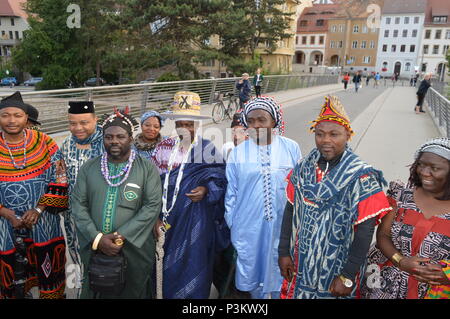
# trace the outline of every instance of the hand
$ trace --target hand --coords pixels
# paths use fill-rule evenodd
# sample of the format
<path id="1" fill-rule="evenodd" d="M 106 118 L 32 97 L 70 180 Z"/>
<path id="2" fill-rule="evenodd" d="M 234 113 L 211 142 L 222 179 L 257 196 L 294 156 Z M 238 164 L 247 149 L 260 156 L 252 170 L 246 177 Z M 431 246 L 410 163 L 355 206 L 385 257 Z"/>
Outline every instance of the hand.
<path id="1" fill-rule="evenodd" d="M 31 210 L 26 211 L 22 217 L 22 220 L 25 226 L 30 229 L 36 224 L 40 216 L 40 215 L 35 209 L 31 209 Z"/>
<path id="2" fill-rule="evenodd" d="M 163 221 L 162 221 L 158 218 L 153 228 L 153 235 L 155 240 L 158 241 L 158 240 L 161 235 L 161 227 L 164 227 Z"/>
<path id="3" fill-rule="evenodd" d="M 22 219 L 18 219 L 14 211 L 6 208 L 2 206 L 1 211 L 1 216 L 2 216 L 10 222 L 13 228 L 17 229 L 24 228 L 25 226 Z"/>
<path id="4" fill-rule="evenodd" d="M 330 291 L 333 296 L 338 297 L 344 297 L 350 295 L 353 289 L 353 287 L 347 288 L 349 287 L 345 287 L 344 283 L 342 281 L 339 277 L 336 277 L 333 281 L 330 287 Z"/>
<path id="5" fill-rule="evenodd" d="M 114 241 L 117 237 L 113 234 L 106 234 L 108 235 L 103 235 L 99 242 L 98 247 L 99 250 L 103 253 L 108 256 L 114 256 L 118 255 L 122 247 L 115 244 Z"/>
<path id="6" fill-rule="evenodd" d="M 399 265 L 399 269 L 408 273 L 412 275 L 416 275 L 416 268 L 418 268 L 422 265 L 419 263 L 425 263 L 430 261 L 430 259 L 428 258 L 423 258 L 416 256 L 412 256 L 414 257 L 405 257 L 401 259 Z"/>
<path id="7" fill-rule="evenodd" d="M 441 266 L 438 264 L 425 264 L 424 266 L 420 266 L 416 267 L 416 275 L 413 276 L 419 281 L 433 285 L 450 285 L 450 280 L 443 271 Z"/>
<path id="8" fill-rule="evenodd" d="M 239 79 L 239 84 L 242 84 L 243 83 L 243 79 L 241 79 L 240 81 Z"/>
<path id="9" fill-rule="evenodd" d="M 207 188 L 203 186 L 199 186 L 190 191 L 192 192 L 186 194 L 186 196 L 190 198 L 194 203 L 196 202 L 200 202 L 204 197 L 207 194 L 208 190 Z"/>
<path id="10" fill-rule="evenodd" d="M 295 274 L 295 267 L 291 257 L 287 256 L 288 257 L 279 257 L 278 262 L 281 274 L 284 278 L 286 280 L 289 282 L 292 281 L 293 277 Z"/>

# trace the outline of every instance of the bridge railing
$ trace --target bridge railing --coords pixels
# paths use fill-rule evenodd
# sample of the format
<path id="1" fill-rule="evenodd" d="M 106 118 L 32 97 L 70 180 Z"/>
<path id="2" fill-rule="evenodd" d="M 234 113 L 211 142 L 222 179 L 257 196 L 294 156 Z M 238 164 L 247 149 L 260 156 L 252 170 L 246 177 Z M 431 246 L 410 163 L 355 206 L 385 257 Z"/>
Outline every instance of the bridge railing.
<path id="1" fill-rule="evenodd" d="M 433 87 L 428 90 L 426 97 L 426 100 L 428 105 L 431 110 L 432 114 L 431 115 L 443 136 L 450 137 L 450 101 L 444 96 L 440 93 Z"/>
<path id="2" fill-rule="evenodd" d="M 151 109 L 161 111 L 169 109 L 175 93 L 184 90 L 199 93 L 203 105 L 212 103 L 217 92 L 226 93 L 235 91 L 235 83 L 241 78 L 225 78 L 221 79 L 215 79 L 184 81 L 153 83 L 95 87 L 45 91 L 22 92 L 25 102 L 34 106 L 40 111 L 39 120 L 42 124 L 42 131 L 52 134 L 66 131 L 68 127 L 67 122 L 67 109 L 68 101 L 87 100 L 94 101 L 96 108 L 96 114 L 100 115 L 111 112 L 114 106 L 124 107 L 129 106 L 133 115 L 139 117 L 145 112 Z M 286 75 L 282 76 L 265 76 L 262 86 L 262 94 L 291 89 L 311 87 L 338 83 L 338 75 Z"/>

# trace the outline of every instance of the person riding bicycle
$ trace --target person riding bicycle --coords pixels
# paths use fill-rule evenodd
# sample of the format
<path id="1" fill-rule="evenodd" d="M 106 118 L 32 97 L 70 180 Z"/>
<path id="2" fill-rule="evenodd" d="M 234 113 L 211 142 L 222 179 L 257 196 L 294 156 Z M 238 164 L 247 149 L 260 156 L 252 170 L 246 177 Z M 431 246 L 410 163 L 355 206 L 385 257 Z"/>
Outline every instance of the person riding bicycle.
<path id="1" fill-rule="evenodd" d="M 249 101 L 252 88 L 252 87 L 249 80 L 249 74 L 247 73 L 243 73 L 241 78 L 236 85 L 236 89 L 239 90 L 239 96 L 240 108 L 243 108 L 245 103 Z"/>

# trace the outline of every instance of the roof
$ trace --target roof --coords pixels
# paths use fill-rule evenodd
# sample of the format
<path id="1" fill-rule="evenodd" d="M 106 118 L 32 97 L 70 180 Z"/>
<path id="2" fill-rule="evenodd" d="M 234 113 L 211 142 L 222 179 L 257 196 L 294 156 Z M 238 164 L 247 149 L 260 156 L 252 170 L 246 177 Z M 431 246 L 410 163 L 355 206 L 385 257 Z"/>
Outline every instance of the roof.
<path id="1" fill-rule="evenodd" d="M 397 0 L 393 1 L 391 0 L 389 1 L 385 1 L 382 12 L 382 14 L 406 14 L 421 13 L 425 13 L 427 8 L 427 0 Z"/>
<path id="2" fill-rule="evenodd" d="M 297 27 L 297 32 L 325 32 L 328 30 L 328 26 L 327 21 L 336 17 L 336 12 L 340 5 L 332 4 L 315 4 L 311 7 L 306 7 L 303 11 L 298 20 Z M 324 24 L 320 26 L 316 26 L 317 20 L 324 20 Z M 301 21 L 308 21 L 308 26 L 301 26 Z"/>
<path id="3" fill-rule="evenodd" d="M 432 25 L 437 26 L 449 26 L 450 24 L 450 1 L 434 0 L 428 0 L 428 3 L 426 11 L 425 20 L 425 25 L 428 26 Z M 433 20 L 433 16 L 447 16 L 447 23 L 434 23 Z"/>
<path id="4" fill-rule="evenodd" d="M 27 15 L 25 11 L 24 11 L 22 7 L 25 2 L 26 4 L 26 0 L 0 0 L 0 16 L 13 17 L 21 17 L 25 19 L 27 19 Z"/>

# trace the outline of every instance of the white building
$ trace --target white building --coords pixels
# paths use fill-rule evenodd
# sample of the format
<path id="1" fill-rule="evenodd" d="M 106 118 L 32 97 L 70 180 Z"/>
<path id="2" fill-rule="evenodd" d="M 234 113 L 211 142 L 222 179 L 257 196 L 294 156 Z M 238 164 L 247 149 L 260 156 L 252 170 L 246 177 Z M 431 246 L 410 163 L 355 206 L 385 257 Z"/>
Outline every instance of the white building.
<path id="1" fill-rule="evenodd" d="M 421 72 L 430 72 L 439 79 L 443 81 L 448 70 L 448 63 L 446 59 L 446 55 L 450 45 L 450 1 L 434 0 L 428 0 L 428 4 L 425 21 L 425 29 L 423 34 L 422 43 L 419 55 Z"/>
<path id="2" fill-rule="evenodd" d="M 23 32 L 29 28 L 27 21 L 27 17 L 26 13 L 22 10 L 21 5 L 24 1 L 20 0 L 2 0 L 0 3 L 0 57 L 4 57 L 9 58 L 11 55 L 11 49 L 20 42 L 23 38 Z"/>
<path id="3" fill-rule="evenodd" d="M 386 1 L 382 11 L 381 27 L 379 37 L 376 71 L 383 76 L 390 77 L 397 72 L 401 77 L 410 77 L 418 71 L 420 63 L 419 58 L 419 53 L 424 30 L 425 15 L 427 4 L 427 0 L 396 0 L 394 1 Z"/>

